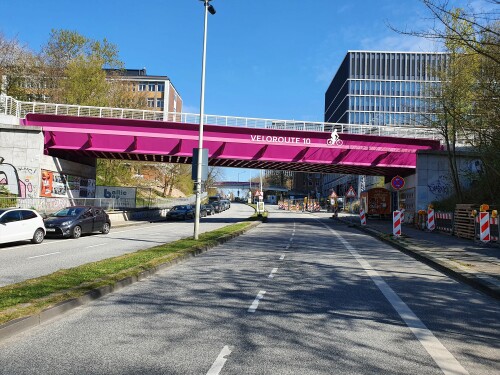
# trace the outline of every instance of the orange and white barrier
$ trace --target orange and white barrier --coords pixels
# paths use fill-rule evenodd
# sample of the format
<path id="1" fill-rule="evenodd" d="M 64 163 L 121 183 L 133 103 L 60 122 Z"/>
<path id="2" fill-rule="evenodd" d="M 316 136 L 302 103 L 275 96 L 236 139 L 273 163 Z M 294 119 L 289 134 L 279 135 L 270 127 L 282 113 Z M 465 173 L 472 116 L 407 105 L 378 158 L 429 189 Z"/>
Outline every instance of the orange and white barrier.
<path id="1" fill-rule="evenodd" d="M 433 231 L 435 228 L 436 227 L 435 222 L 434 209 L 430 209 L 430 207 L 427 212 L 427 229 L 431 231 Z"/>
<path id="2" fill-rule="evenodd" d="M 363 209 L 360 209 L 360 218 L 361 224 L 362 226 L 366 226 L 366 215 Z"/>
<path id="3" fill-rule="evenodd" d="M 399 211 L 394 211 L 393 214 L 393 235 L 397 237 L 400 237 L 402 233 L 401 228 L 401 212 Z"/>
<path id="4" fill-rule="evenodd" d="M 490 242 L 491 239 L 490 234 L 490 216 L 488 212 L 480 212 L 479 215 L 479 221 L 480 237 L 480 241 L 485 242 Z"/>

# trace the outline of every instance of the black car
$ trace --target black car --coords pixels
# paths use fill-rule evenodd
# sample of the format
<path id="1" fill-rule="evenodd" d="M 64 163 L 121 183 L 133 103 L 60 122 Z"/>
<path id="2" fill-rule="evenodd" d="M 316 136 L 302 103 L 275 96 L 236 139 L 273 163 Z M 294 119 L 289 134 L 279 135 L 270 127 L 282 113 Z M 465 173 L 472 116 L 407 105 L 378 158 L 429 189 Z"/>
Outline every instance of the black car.
<path id="1" fill-rule="evenodd" d="M 177 205 L 173 207 L 167 212 L 166 219 L 176 220 L 180 220 L 193 219 L 195 215 L 194 208 L 190 205 Z"/>
<path id="2" fill-rule="evenodd" d="M 215 213 L 215 209 L 213 205 L 211 204 L 206 204 L 201 206 L 203 211 L 203 209 L 205 210 L 207 215 L 213 215 Z"/>
<path id="3" fill-rule="evenodd" d="M 108 214 L 100 207 L 86 206 L 72 206 L 60 210 L 52 214 L 45 219 L 44 219 L 46 230 L 46 236 L 65 237 L 79 238 L 83 234 L 87 233 L 100 232 L 107 235 L 110 232 L 111 224 Z"/>

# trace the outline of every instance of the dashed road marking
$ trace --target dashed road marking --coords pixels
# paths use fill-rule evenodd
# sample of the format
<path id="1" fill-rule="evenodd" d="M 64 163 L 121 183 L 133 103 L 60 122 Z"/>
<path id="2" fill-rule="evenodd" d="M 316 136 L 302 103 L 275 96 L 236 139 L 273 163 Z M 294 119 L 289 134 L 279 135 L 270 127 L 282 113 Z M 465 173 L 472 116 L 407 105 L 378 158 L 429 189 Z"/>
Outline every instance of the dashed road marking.
<path id="1" fill-rule="evenodd" d="M 258 307 L 260 299 L 262 299 L 266 291 L 260 291 L 256 297 L 252 304 L 248 310 L 248 312 L 255 312 Z"/>
<path id="2" fill-rule="evenodd" d="M 207 375 L 219 375 L 227 359 L 226 357 L 230 355 L 233 349 L 226 345 L 221 351 L 220 353 L 211 367 L 207 373 Z"/>
<path id="3" fill-rule="evenodd" d="M 280 260 L 284 260 L 285 256 L 285 254 L 282 254 L 279 259 Z"/>
<path id="4" fill-rule="evenodd" d="M 49 253 L 41 255 L 40 255 L 29 257 L 26 259 L 31 259 L 43 257 L 57 254 L 60 254 L 60 252 L 52 252 L 54 253 Z"/>
<path id="5" fill-rule="evenodd" d="M 274 278 L 274 273 L 276 273 L 278 269 L 279 268 L 273 268 L 273 269 L 269 275 L 268 278 Z"/>

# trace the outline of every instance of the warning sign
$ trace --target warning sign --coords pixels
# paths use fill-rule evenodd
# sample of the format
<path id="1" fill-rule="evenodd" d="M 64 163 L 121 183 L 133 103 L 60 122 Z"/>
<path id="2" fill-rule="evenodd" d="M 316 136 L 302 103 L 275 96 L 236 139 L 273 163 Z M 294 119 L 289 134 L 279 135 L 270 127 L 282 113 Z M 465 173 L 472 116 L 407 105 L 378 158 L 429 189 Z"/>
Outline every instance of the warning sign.
<path id="1" fill-rule="evenodd" d="M 356 193 L 353 187 L 351 185 L 345 196 L 348 198 L 352 198 L 356 197 Z"/>
<path id="2" fill-rule="evenodd" d="M 330 193 L 330 198 L 334 199 L 338 198 L 338 197 L 335 191 L 332 191 L 331 195 Z"/>

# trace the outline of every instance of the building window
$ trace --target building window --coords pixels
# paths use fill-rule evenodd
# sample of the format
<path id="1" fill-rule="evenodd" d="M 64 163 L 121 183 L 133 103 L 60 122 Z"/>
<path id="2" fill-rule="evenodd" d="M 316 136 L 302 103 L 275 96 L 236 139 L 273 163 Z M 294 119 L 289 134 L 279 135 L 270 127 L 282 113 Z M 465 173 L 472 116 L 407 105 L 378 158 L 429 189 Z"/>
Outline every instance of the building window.
<path id="1" fill-rule="evenodd" d="M 138 91 L 146 91 L 146 84 L 144 83 L 139 83 L 138 87 Z"/>
<path id="2" fill-rule="evenodd" d="M 147 101 L 147 106 L 151 108 L 154 108 L 155 104 L 155 99 L 153 98 L 148 98 Z"/>
<path id="3" fill-rule="evenodd" d="M 161 108 L 165 107 L 164 106 L 164 100 L 161 99 L 157 99 L 156 102 L 156 107 Z"/>
<path id="4" fill-rule="evenodd" d="M 165 85 L 161 83 L 160 82 L 157 86 L 157 91 L 160 92 L 164 92 L 165 90 Z"/>
<path id="5" fill-rule="evenodd" d="M 148 87 L 149 86 L 148 90 L 153 92 L 156 91 L 156 87 L 155 83 L 149 83 Z"/>

